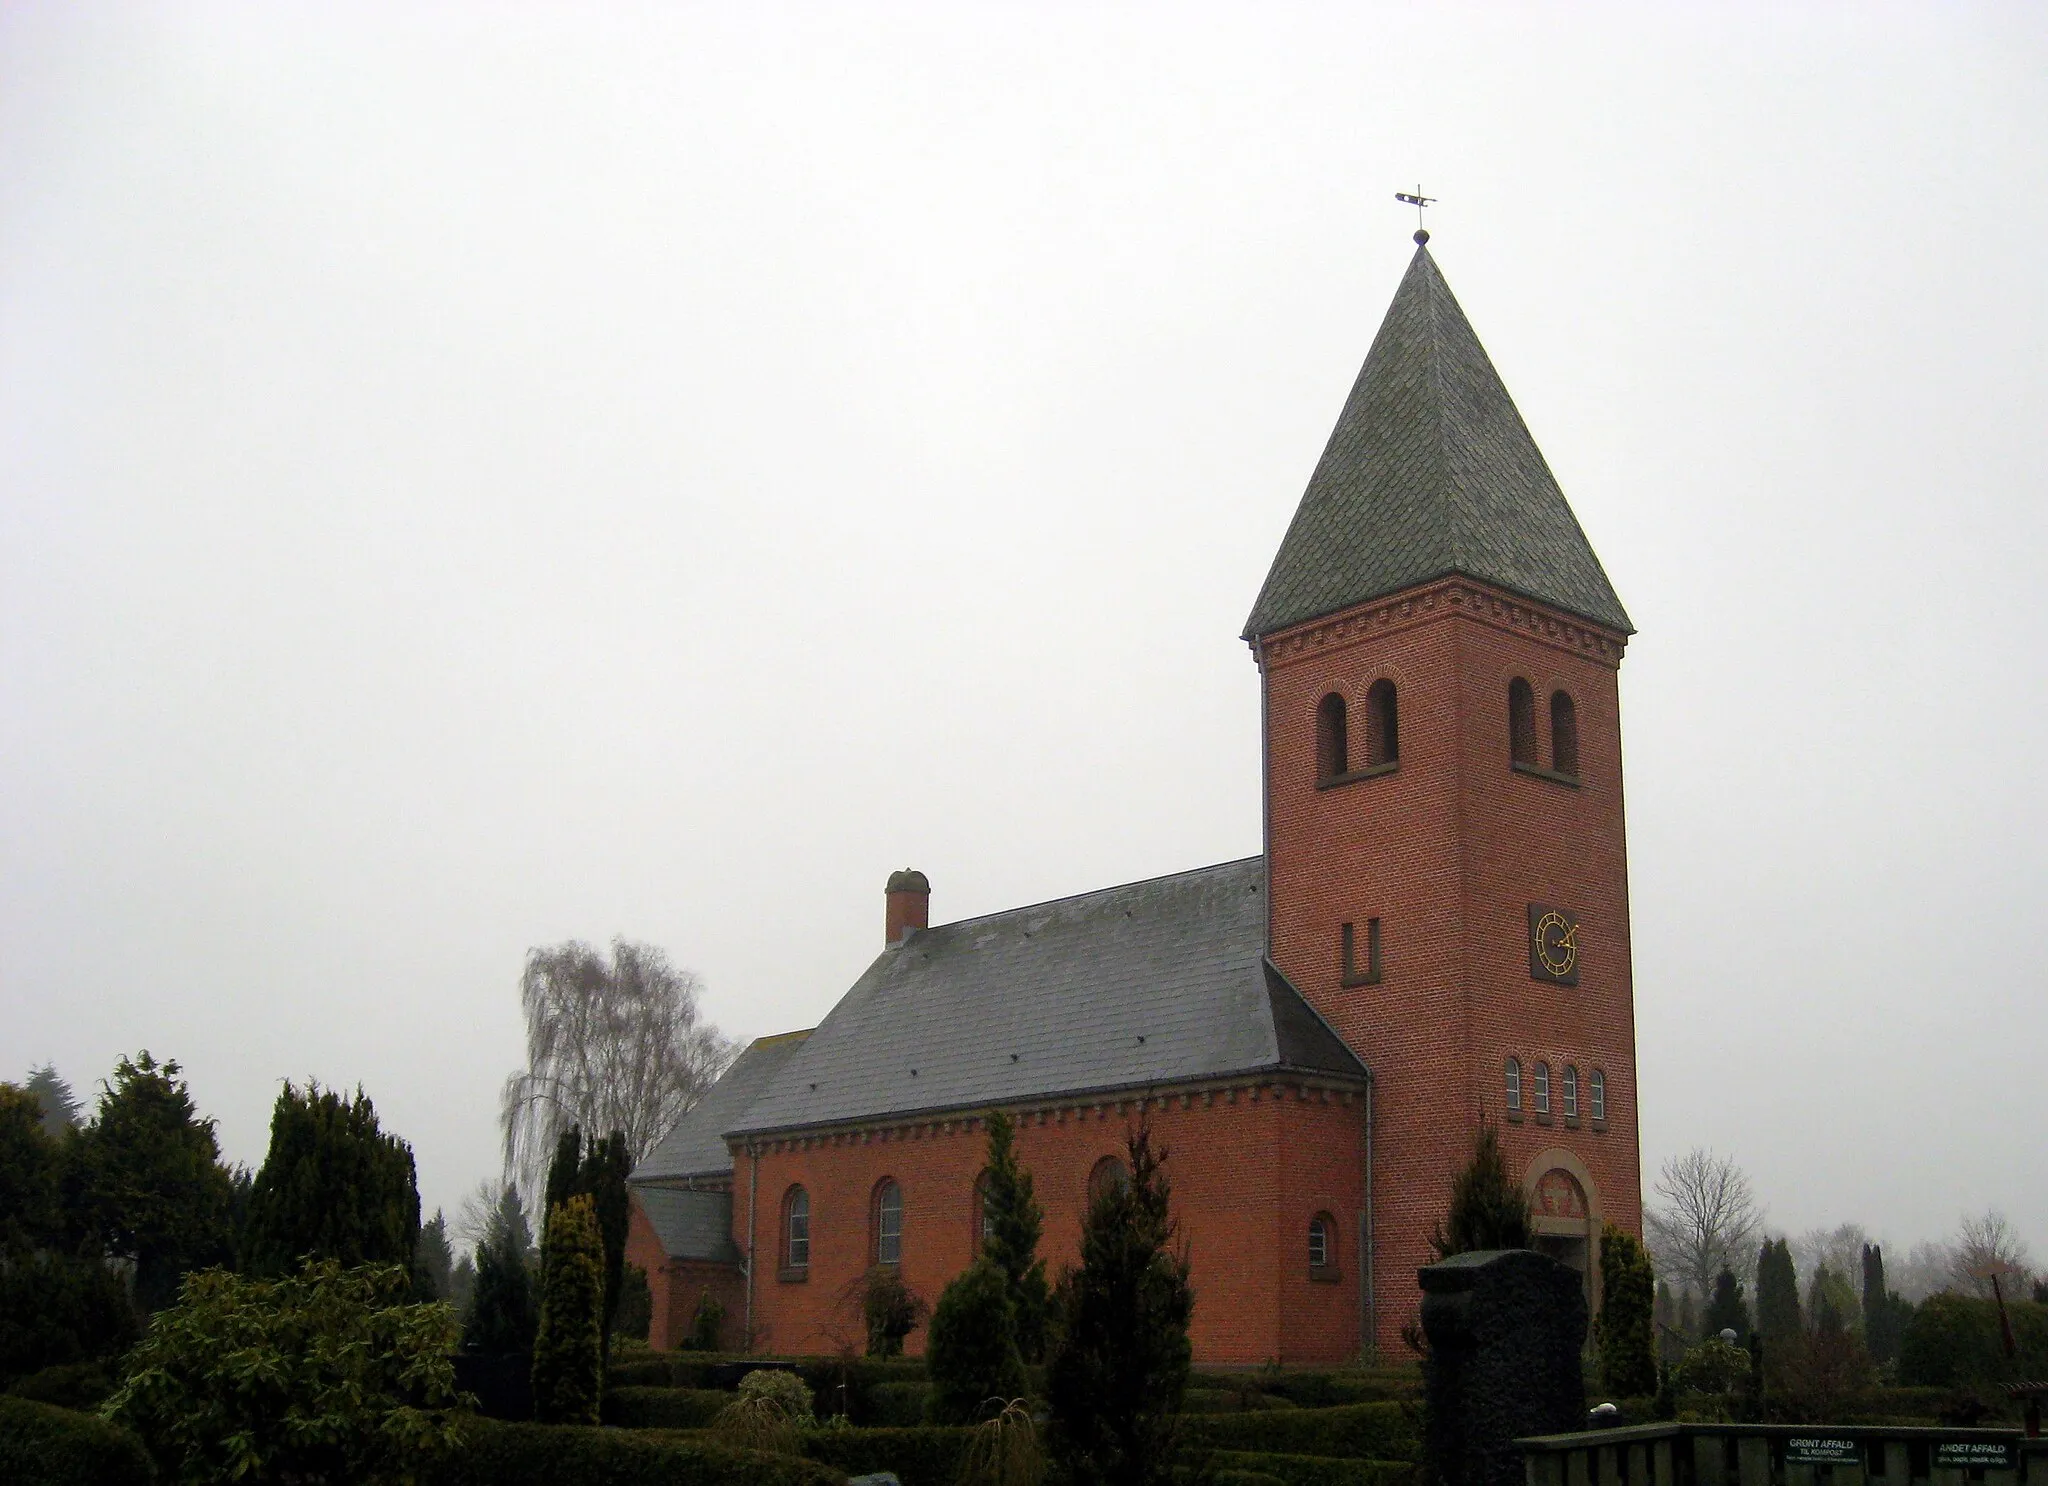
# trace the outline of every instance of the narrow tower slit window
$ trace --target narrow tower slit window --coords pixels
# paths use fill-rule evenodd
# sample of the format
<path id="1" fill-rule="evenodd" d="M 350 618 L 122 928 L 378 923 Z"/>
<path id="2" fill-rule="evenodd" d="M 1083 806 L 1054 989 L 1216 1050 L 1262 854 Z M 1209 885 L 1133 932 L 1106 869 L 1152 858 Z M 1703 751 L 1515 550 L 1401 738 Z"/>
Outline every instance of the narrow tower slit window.
<path id="1" fill-rule="evenodd" d="M 1550 698 L 1552 759 L 1552 768 L 1555 773 L 1576 778 L 1579 772 L 1579 744 L 1575 705 L 1569 694 L 1559 689 Z"/>
<path id="2" fill-rule="evenodd" d="M 1547 1117 L 1550 1113 L 1550 1080 L 1549 1067 L 1546 1061 L 1540 1061 L 1534 1066 L 1532 1095 L 1535 1114 Z"/>
<path id="3" fill-rule="evenodd" d="M 1375 985 L 1381 982 L 1381 939 L 1380 920 L 1376 917 L 1366 920 L 1362 946 L 1354 923 L 1348 922 L 1341 925 L 1341 982 L 1346 987 Z"/>
<path id="4" fill-rule="evenodd" d="M 1318 1270 L 1327 1269 L 1335 1263 L 1333 1238 L 1334 1234 L 1334 1224 L 1328 1215 L 1319 1213 L 1310 1220 L 1308 1231 L 1308 1250 L 1310 1268 Z"/>
<path id="5" fill-rule="evenodd" d="M 1604 1071 L 1595 1067 L 1589 1075 L 1589 1094 L 1590 1116 L 1595 1125 L 1604 1123 L 1606 1118 L 1606 1092 Z"/>
<path id="6" fill-rule="evenodd" d="M 1367 766 L 1375 766 L 1397 763 L 1399 754 L 1398 712 L 1395 683 L 1384 678 L 1374 683 L 1367 693 Z"/>
<path id="7" fill-rule="evenodd" d="M 1563 1114 L 1569 1120 L 1576 1120 L 1579 1115 L 1579 1096 L 1578 1092 L 1579 1076 L 1575 1065 L 1568 1064 L 1563 1068 L 1562 1083 L 1562 1094 Z"/>
<path id="8" fill-rule="evenodd" d="M 1504 1067 L 1506 1108 L 1510 1113 L 1519 1114 L 1523 1108 L 1522 1097 L 1522 1069 L 1518 1058 L 1511 1056 L 1506 1059 Z"/>
<path id="9" fill-rule="evenodd" d="M 1508 707 L 1511 760 L 1513 764 L 1533 768 L 1539 765 L 1534 692 L 1530 683 L 1522 677 L 1516 677 L 1510 683 L 1508 693 Z"/>
<path id="10" fill-rule="evenodd" d="M 1317 758 L 1318 779 L 1325 781 L 1333 780 L 1349 772 L 1346 705 L 1342 696 L 1332 691 L 1318 705 L 1316 718 Z"/>

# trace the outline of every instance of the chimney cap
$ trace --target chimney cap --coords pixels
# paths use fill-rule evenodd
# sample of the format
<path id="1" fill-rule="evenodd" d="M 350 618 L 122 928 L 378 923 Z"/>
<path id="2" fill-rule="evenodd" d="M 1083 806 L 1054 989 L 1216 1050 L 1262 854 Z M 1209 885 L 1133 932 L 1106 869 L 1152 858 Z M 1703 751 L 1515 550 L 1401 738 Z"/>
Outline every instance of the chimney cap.
<path id="1" fill-rule="evenodd" d="M 906 892 L 930 893 L 930 885 L 925 873 L 912 869 L 903 869 L 891 873 L 884 890 L 889 893 Z"/>

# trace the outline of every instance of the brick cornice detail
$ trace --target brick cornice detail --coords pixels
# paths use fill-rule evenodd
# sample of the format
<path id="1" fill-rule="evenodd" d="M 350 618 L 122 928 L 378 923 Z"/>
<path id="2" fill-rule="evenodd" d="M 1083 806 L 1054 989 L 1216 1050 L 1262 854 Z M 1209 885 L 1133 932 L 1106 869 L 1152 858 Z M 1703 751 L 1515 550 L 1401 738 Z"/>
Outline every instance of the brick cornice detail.
<path id="1" fill-rule="evenodd" d="M 1508 592 L 1458 577 L 1427 584 L 1287 629 L 1252 643 L 1260 664 L 1285 664 L 1298 658 L 1381 635 L 1397 633 L 1446 618 L 1463 617 L 1619 668 L 1628 638 L 1618 632 Z"/>
<path id="2" fill-rule="evenodd" d="M 1187 1110 L 1258 1103 L 1267 1100 L 1356 1106 L 1361 1096 L 1359 1082 L 1296 1075 L 1213 1080 L 1131 1094 L 1020 1100 L 1003 1105 L 1020 1128 L 1124 1119 L 1151 1111 Z M 804 1131 L 756 1136 L 752 1142 L 757 1153 L 768 1155 L 873 1143 L 904 1142 L 979 1134 L 984 1126 L 983 1111 L 974 1115 L 930 1116 L 908 1119 L 887 1117 Z M 743 1140 L 728 1143 L 735 1159 L 745 1156 L 749 1144 Z"/>

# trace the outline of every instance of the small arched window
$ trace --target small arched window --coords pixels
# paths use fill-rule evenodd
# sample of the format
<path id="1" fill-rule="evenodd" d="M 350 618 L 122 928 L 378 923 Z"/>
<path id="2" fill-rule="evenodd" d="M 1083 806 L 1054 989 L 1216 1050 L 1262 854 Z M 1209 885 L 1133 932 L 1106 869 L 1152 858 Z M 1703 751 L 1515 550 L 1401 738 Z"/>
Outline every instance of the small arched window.
<path id="1" fill-rule="evenodd" d="M 1091 1171 L 1088 1183 L 1088 1195 L 1091 1205 L 1106 1195 L 1115 1192 L 1121 1192 L 1128 1184 L 1129 1176 L 1124 1162 L 1116 1156 L 1107 1156 L 1096 1162 Z"/>
<path id="2" fill-rule="evenodd" d="M 1511 681 L 1508 692 L 1508 709 L 1511 763 L 1535 768 L 1539 763 L 1534 693 L 1531 684 L 1524 678 L 1516 677 Z"/>
<path id="3" fill-rule="evenodd" d="M 1579 743 L 1574 702 L 1567 692 L 1560 690 L 1553 693 L 1550 701 L 1552 758 L 1552 768 L 1555 773 L 1576 777 L 1579 772 Z"/>
<path id="4" fill-rule="evenodd" d="M 1312 1269 L 1324 1269 L 1336 1264 L 1335 1241 L 1335 1225 L 1328 1213 L 1320 1213 L 1311 1218 L 1308 1228 L 1308 1248 L 1309 1264 Z"/>
<path id="5" fill-rule="evenodd" d="M 1576 1120 L 1579 1114 L 1579 1075 L 1575 1065 L 1568 1064 L 1563 1068 L 1561 1093 L 1562 1097 L 1563 1113 L 1566 1118 Z"/>
<path id="6" fill-rule="evenodd" d="M 1534 1066 L 1532 1095 L 1535 1114 L 1547 1116 L 1550 1112 L 1550 1074 L 1547 1062 L 1540 1061 Z"/>
<path id="7" fill-rule="evenodd" d="M 1367 766 L 1397 763 L 1399 754 L 1398 718 L 1396 689 L 1392 680 L 1382 679 L 1373 684 L 1367 695 Z"/>
<path id="8" fill-rule="evenodd" d="M 876 1187 L 873 1205 L 874 1261 L 879 1264 L 893 1266 L 901 1264 L 903 1220 L 903 1200 L 900 1186 L 892 1179 L 886 1179 Z"/>
<path id="9" fill-rule="evenodd" d="M 794 1270 L 806 1269 L 809 1261 L 810 1231 L 810 1201 L 806 1190 L 800 1186 L 793 1186 L 785 1196 L 783 1222 L 783 1249 L 784 1267 Z"/>
<path id="10" fill-rule="evenodd" d="M 1332 691 L 1318 705 L 1316 719 L 1317 771 L 1319 780 L 1331 780 L 1349 772 L 1346 704 L 1342 696 Z"/>
<path id="11" fill-rule="evenodd" d="M 1589 1093 L 1590 1117 L 1596 1123 L 1604 1123 L 1606 1116 L 1606 1093 L 1604 1072 L 1596 1067 L 1589 1075 Z"/>
<path id="12" fill-rule="evenodd" d="M 1506 1109 L 1511 1112 L 1518 1113 L 1522 1110 L 1522 1069 L 1518 1058 L 1511 1056 L 1506 1059 L 1504 1067 Z"/>

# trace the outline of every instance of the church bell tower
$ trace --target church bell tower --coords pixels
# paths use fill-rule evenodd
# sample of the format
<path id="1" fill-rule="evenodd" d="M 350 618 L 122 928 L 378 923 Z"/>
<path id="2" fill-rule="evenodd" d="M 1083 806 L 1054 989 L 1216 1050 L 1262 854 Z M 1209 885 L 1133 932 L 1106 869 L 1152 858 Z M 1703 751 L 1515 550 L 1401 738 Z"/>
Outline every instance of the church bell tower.
<path id="1" fill-rule="evenodd" d="M 1245 629 L 1262 674 L 1270 958 L 1373 1070 L 1370 1228 L 1378 1346 L 1392 1348 L 1419 1299 L 1407 1277 L 1433 1257 L 1428 1242 L 1482 1121 L 1497 1127 L 1510 1166 L 1532 1196 L 1539 1246 L 1596 1279 L 1600 1224 L 1641 1232 L 1641 1201 L 1618 672 L 1631 624 L 1586 537 L 1419 233 L 1418 246 L 1290 525 Z"/>

